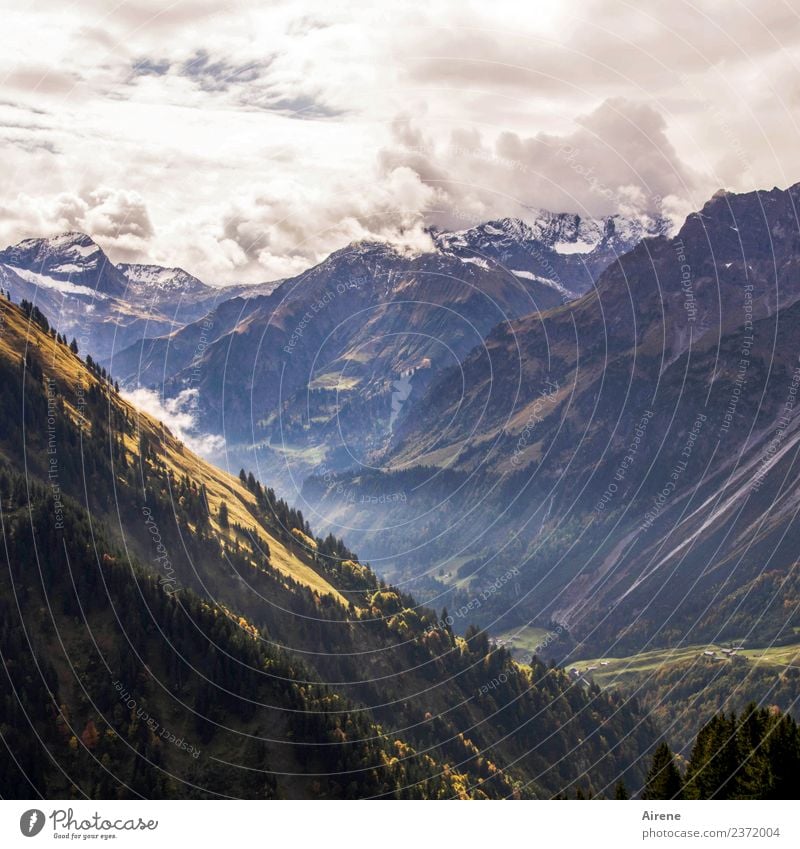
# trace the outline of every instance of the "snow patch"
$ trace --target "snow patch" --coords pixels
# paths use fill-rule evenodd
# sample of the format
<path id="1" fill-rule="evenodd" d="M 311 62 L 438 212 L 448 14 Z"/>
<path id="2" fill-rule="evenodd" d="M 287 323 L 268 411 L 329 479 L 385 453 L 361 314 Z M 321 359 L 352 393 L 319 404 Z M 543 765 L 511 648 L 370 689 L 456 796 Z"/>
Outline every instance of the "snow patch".
<path id="1" fill-rule="evenodd" d="M 521 270 L 510 270 L 514 276 L 525 279 L 545 285 L 557 291 L 566 298 L 573 299 L 577 296 L 561 284 L 551 279 L 539 276 L 527 271 Z"/>
<path id="2" fill-rule="evenodd" d="M 99 246 L 87 238 L 84 234 L 74 233 L 66 233 L 44 240 L 48 245 L 57 250 L 68 249 L 80 256 L 89 256 L 99 251 Z M 88 243 L 82 244 L 84 240 Z"/>
<path id="3" fill-rule="evenodd" d="M 63 265 L 55 266 L 50 269 L 53 273 L 62 274 L 72 274 L 84 272 L 85 268 L 74 264 L 65 264 Z"/>
<path id="4" fill-rule="evenodd" d="M 558 253 L 567 255 L 578 254 L 587 254 L 593 251 L 597 246 L 598 242 L 573 241 L 556 242 L 552 248 Z"/>
<path id="5" fill-rule="evenodd" d="M 101 299 L 108 297 L 103 293 L 87 287 L 74 284 L 36 273 L 23 268 L 9 267 L 9 270 L 25 281 L 44 288 L 55 290 L 63 294 L 77 295 Z"/>
<path id="6" fill-rule="evenodd" d="M 486 270 L 491 270 L 490 264 L 485 260 L 479 258 L 471 257 L 461 258 L 461 262 L 472 264 L 477 266 Z"/>

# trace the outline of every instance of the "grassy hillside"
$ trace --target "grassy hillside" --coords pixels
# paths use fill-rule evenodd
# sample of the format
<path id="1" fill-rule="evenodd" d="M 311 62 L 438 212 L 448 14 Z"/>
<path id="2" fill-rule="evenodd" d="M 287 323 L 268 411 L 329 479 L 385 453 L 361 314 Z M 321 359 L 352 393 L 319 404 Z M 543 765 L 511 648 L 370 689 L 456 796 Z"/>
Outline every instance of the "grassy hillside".
<path id="1" fill-rule="evenodd" d="M 655 718 L 675 749 L 686 753 L 695 732 L 719 712 L 741 712 L 757 693 L 762 705 L 774 705 L 796 717 L 800 717 L 800 643 L 754 648 L 731 649 L 737 645 L 736 641 L 724 644 L 704 644 L 647 652 L 627 657 L 605 657 L 578 660 L 569 665 L 583 677 L 606 689 L 621 688 L 639 697 L 643 708 Z"/>
<path id="2" fill-rule="evenodd" d="M 255 497 L 239 479 L 208 463 L 190 451 L 161 423 L 133 406 L 117 393 L 111 394 L 109 382 L 91 370 L 65 345 L 59 343 L 22 312 L 4 301 L 3 332 L 0 336 L 0 354 L 7 363 L 21 367 L 26 356 L 41 369 L 44 381 L 52 381 L 63 407 L 72 424 L 80 428 L 90 438 L 94 422 L 83 415 L 86 399 L 93 394 L 106 396 L 108 412 L 128 424 L 122 435 L 122 444 L 126 453 L 136 455 L 141 441 L 158 446 L 158 463 L 168 478 L 178 480 L 186 478 L 204 483 L 209 509 L 211 531 L 225 539 L 232 538 L 232 534 L 219 526 L 218 513 L 221 502 L 227 504 L 231 525 L 239 525 L 260 535 L 274 553 L 270 564 L 283 574 L 317 592 L 330 595 L 340 601 L 344 600 L 335 588 L 313 568 L 309 558 L 301 549 L 293 550 L 277 543 L 273 532 L 255 517 Z M 39 458 L 33 458 L 34 467 L 40 467 Z M 122 464 L 125 458 L 120 457 L 117 463 Z"/>

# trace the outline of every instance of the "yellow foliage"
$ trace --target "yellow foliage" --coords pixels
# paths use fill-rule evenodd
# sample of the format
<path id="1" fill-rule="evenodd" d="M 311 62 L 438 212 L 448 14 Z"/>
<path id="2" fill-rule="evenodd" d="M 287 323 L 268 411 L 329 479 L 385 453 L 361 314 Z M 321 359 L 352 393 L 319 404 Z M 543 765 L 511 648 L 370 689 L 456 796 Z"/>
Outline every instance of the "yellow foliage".
<path id="1" fill-rule="evenodd" d="M 401 602 L 397 593 L 379 590 L 371 595 L 369 602 L 372 606 L 387 614 L 398 613 L 401 611 Z"/>
<path id="2" fill-rule="evenodd" d="M 296 528 L 293 528 L 290 533 L 305 547 L 316 553 L 318 546 L 315 540 L 310 537 L 303 532 Z"/>
<path id="3" fill-rule="evenodd" d="M 220 604 L 221 611 L 230 619 L 234 622 L 245 632 L 254 639 L 258 639 L 260 635 L 258 629 L 254 626 L 244 617 L 234 613 L 224 605 Z"/>

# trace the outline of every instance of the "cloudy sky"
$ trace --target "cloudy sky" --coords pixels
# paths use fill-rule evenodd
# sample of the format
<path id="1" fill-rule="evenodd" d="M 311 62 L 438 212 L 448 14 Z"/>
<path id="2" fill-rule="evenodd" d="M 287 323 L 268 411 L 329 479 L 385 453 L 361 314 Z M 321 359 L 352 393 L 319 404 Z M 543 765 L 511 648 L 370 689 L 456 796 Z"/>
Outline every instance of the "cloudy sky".
<path id="1" fill-rule="evenodd" d="M 423 2 L 314 2 L 310 0 L 139 0 L 114 4 L 103 0 L 0 0 L 0 146 L 0 242 L 77 228 L 93 235 L 114 259 L 180 265 L 210 282 L 270 280 L 295 272 L 357 238 L 378 237 L 424 245 L 426 224 L 461 228 L 490 217 L 533 215 L 535 207 L 589 214 L 663 212 L 677 218 L 701 204 L 717 187 L 742 190 L 800 182 L 800 12 L 791 0 L 673 2 L 600 0 L 427 0 Z"/>

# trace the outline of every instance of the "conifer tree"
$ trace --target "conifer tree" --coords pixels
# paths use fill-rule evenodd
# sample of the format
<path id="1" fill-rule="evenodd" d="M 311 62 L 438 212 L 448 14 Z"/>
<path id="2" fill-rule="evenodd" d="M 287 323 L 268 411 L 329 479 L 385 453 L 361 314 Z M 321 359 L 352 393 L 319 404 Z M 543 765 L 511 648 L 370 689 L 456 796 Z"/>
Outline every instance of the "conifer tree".
<path id="1" fill-rule="evenodd" d="M 674 756 L 667 743 L 662 741 L 657 747 L 654 753 L 652 764 L 647 777 L 643 798 L 650 800 L 666 800 L 683 798 L 683 781 L 674 760 Z"/>
<path id="2" fill-rule="evenodd" d="M 691 753 L 686 776 L 686 793 L 689 798 L 700 799 L 724 799 L 737 798 L 739 790 L 741 760 L 736 733 L 737 723 L 734 715 L 719 714 L 714 716 L 699 732 Z"/>

